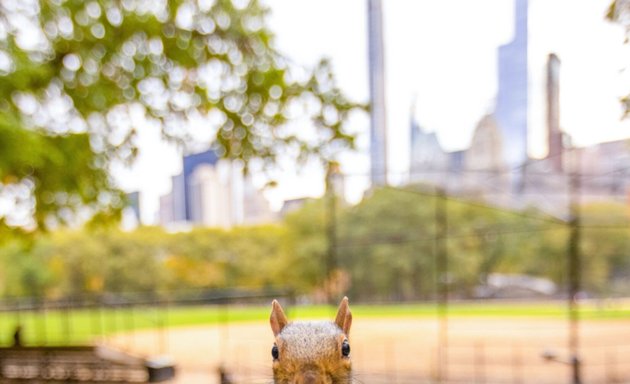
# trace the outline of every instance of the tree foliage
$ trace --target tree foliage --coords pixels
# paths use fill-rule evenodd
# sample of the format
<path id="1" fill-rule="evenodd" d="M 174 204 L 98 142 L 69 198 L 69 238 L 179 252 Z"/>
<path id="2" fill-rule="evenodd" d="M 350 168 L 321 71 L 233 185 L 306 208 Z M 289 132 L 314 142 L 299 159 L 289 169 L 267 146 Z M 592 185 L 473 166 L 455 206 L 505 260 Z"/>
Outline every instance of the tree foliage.
<path id="1" fill-rule="evenodd" d="M 472 201 L 449 197 L 446 202 L 447 231 L 444 238 L 447 248 L 448 272 L 439 279 L 436 263 L 436 196 L 417 190 L 380 189 L 375 191 L 356 206 L 339 208 L 337 227 L 336 271 L 326 271 L 329 248 L 325 200 L 315 200 L 289 215 L 280 224 L 228 229 L 200 228 L 184 233 L 166 233 L 160 228 L 140 228 L 133 232 L 107 231 L 57 231 L 36 238 L 27 247 L 15 240 L 0 248 L 0 296 L 30 296 L 54 298 L 133 293 L 178 295 L 190 291 L 241 288 L 251 290 L 284 289 L 313 298 L 323 299 L 327 289 L 336 288 L 358 300 L 431 300 L 436 298 L 438 281 L 446 282 L 453 297 L 463 298 L 474 297 L 492 274 L 516 274 L 547 278 L 557 284 L 560 294 L 566 285 L 568 226 L 547 221 L 536 211 L 512 212 L 484 206 Z M 581 240 L 583 290 L 592 295 L 627 295 L 630 290 L 628 211 L 621 205 L 600 203 L 581 207 L 583 226 Z"/>
<path id="2" fill-rule="evenodd" d="M 334 158 L 338 150 L 353 147 L 354 137 L 345 126 L 349 112 L 363 107 L 346 99 L 336 86 L 330 63 L 324 59 L 309 69 L 297 66 L 275 49 L 273 35 L 266 24 L 268 10 L 256 0 L 164 1 L 130 0 L 31 0 L 0 2 L 0 193 L 2 198 L 22 200 L 30 221 L 13 213 L 0 213 L 3 224 L 32 228 L 44 228 L 57 221 L 65 222 L 80 210 L 92 213 L 114 211 L 123 204 L 106 171 L 113 161 L 131 162 L 138 153 L 137 130 L 159 128 L 165 138 L 185 145 L 200 135 L 190 129 L 190 120 L 203 121 L 209 132 L 210 142 L 221 156 L 241 161 L 247 170 L 252 166 L 264 169 L 277 163 L 279 157 L 292 155 L 299 160 L 315 157 L 327 161 Z M 314 123 L 315 134 L 286 124 L 291 118 L 309 116 Z"/>
<path id="3" fill-rule="evenodd" d="M 623 0 L 613 0 L 610 5 L 607 12 L 606 16 L 608 20 L 615 22 L 621 25 L 625 28 L 626 32 L 626 38 L 625 42 L 628 43 L 630 35 L 630 2 Z M 630 116 L 630 95 L 627 95 L 623 97 L 622 96 L 621 101 L 625 110 L 624 117 Z"/>

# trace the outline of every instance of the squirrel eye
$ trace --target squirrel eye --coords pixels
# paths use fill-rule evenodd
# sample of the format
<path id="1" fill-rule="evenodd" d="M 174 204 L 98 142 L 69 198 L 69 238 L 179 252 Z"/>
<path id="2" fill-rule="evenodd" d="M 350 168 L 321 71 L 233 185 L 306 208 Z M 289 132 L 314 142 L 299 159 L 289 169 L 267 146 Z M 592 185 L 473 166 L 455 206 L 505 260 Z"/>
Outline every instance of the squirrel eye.
<path id="1" fill-rule="evenodd" d="M 277 360 L 279 356 L 279 353 L 278 348 L 275 344 L 272 348 L 271 353 L 274 360 Z"/>
<path id="2" fill-rule="evenodd" d="M 344 357 L 348 357 L 350 353 L 350 346 L 348 340 L 344 340 L 342 344 L 342 349 L 341 347 L 342 354 Z"/>

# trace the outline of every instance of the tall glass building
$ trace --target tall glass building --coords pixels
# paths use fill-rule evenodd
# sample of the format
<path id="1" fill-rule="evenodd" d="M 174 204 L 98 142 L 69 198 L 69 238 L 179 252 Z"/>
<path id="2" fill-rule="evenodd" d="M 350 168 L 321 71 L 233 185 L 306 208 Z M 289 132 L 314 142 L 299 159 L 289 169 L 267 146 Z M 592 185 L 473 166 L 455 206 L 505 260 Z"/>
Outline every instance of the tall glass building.
<path id="1" fill-rule="evenodd" d="M 498 53 L 498 90 L 495 116 L 502 135 L 504 159 L 508 166 L 515 167 L 522 165 L 527 159 L 528 101 L 528 0 L 514 0 L 515 13 L 514 34 L 513 40 L 509 43 L 500 47 Z"/>
<path id="2" fill-rule="evenodd" d="M 369 82 L 370 88 L 371 114 L 370 119 L 371 123 L 370 136 L 371 187 L 387 185 L 386 124 L 385 93 L 385 81 L 383 31 L 383 20 L 381 0 L 367 0 L 368 20 L 368 44 L 369 66 Z"/>

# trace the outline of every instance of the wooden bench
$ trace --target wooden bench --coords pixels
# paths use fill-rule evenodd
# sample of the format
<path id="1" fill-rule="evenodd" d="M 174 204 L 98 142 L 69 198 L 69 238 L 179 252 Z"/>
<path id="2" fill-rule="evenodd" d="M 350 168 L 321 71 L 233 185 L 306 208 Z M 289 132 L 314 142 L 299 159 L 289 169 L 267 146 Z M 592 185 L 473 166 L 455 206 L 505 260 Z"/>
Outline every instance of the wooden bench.
<path id="1" fill-rule="evenodd" d="M 174 378 L 175 368 L 171 360 L 163 358 L 146 359 L 133 356 L 110 348 L 99 346 L 47 346 L 45 347 L 0 347 L 0 381 L 4 383 L 16 382 L 66 382 L 70 381 L 92 383 L 144 383 L 165 381 Z"/>

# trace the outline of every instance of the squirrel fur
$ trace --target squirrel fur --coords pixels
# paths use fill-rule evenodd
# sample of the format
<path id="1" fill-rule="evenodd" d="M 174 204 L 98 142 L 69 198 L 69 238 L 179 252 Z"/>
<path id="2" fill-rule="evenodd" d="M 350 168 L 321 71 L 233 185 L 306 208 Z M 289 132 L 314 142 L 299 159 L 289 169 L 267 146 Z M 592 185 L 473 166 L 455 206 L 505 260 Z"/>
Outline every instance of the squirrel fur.
<path id="1" fill-rule="evenodd" d="M 274 300 L 272 304 L 272 311 L 269 321 L 276 340 L 272 349 L 274 384 L 351 384 L 351 369 L 349 335 L 352 319 L 347 296 L 340 303 L 335 321 L 288 322 L 280 304 Z"/>

